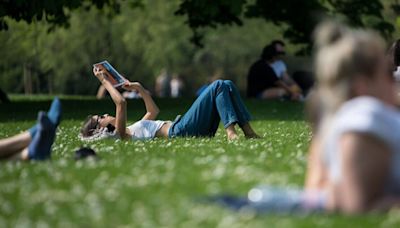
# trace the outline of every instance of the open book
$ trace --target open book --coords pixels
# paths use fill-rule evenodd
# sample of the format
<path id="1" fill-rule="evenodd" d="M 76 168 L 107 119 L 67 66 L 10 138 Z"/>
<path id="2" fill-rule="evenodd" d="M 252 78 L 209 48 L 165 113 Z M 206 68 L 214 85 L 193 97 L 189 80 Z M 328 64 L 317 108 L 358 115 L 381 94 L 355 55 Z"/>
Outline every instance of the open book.
<path id="1" fill-rule="evenodd" d="M 103 61 L 95 64 L 93 64 L 93 67 L 96 67 L 101 69 L 105 72 L 106 80 L 108 80 L 114 87 L 118 87 L 124 84 L 127 80 L 122 75 L 117 72 L 111 64 L 107 61 Z"/>

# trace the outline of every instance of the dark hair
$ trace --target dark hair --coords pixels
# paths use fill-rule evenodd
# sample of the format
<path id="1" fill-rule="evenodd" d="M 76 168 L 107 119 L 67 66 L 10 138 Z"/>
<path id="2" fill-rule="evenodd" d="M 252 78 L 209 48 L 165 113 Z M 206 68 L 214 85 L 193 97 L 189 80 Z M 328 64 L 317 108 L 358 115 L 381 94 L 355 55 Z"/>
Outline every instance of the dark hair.
<path id="1" fill-rule="evenodd" d="M 275 57 L 282 54 L 284 54 L 286 53 L 277 51 L 276 47 L 278 44 L 282 46 L 285 46 L 285 44 L 283 41 L 279 40 L 274 40 L 264 47 L 264 48 L 261 55 L 261 59 L 266 60 L 268 61 L 273 59 Z"/>
<path id="2" fill-rule="evenodd" d="M 397 39 L 392 45 L 388 51 L 388 56 L 390 64 L 393 69 L 393 71 L 396 71 L 398 66 L 400 66 L 400 39 Z"/>
<path id="3" fill-rule="evenodd" d="M 265 60 L 269 61 L 267 60 L 272 60 L 276 55 L 276 51 L 274 47 L 270 45 L 266 45 L 268 46 L 265 46 L 263 50 L 261 55 L 261 59 Z"/>
<path id="4" fill-rule="evenodd" d="M 97 121 L 93 119 L 93 116 L 91 115 L 90 114 L 84 122 L 80 132 L 82 137 L 86 138 L 89 137 L 93 136 L 97 131 L 95 131 L 101 128 Z M 108 133 L 111 133 L 115 131 L 115 126 L 109 123 L 105 128 L 106 128 Z"/>
<path id="5" fill-rule="evenodd" d="M 91 115 L 89 115 L 84 122 L 80 131 L 80 132 L 83 137 L 88 137 L 92 136 L 97 124 L 95 120 L 93 120 L 93 116 Z"/>
<path id="6" fill-rule="evenodd" d="M 272 41 L 271 41 L 270 45 L 275 46 L 278 44 L 282 46 L 285 46 L 285 43 L 281 40 L 274 40 Z"/>

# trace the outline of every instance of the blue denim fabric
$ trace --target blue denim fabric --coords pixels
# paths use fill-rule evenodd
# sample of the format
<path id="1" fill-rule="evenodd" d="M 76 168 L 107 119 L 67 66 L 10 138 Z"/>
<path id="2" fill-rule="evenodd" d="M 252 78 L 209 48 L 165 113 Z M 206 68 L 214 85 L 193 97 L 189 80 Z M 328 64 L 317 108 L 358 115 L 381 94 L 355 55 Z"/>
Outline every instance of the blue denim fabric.
<path id="1" fill-rule="evenodd" d="M 205 202 L 216 203 L 235 210 L 240 210 L 244 209 L 253 211 L 259 214 L 300 214 L 304 215 L 314 213 L 320 213 L 325 211 L 327 199 L 325 191 L 316 191 L 301 189 L 270 186 L 257 186 L 249 191 L 246 198 L 245 196 L 241 197 L 224 194 L 217 195 L 204 198 Z"/>
<path id="2" fill-rule="evenodd" d="M 225 128 L 234 123 L 237 123 L 241 126 L 249 122 L 251 117 L 241 98 L 237 88 L 230 80 L 217 80 L 208 86 L 206 90 L 198 97 L 186 114 L 172 124 L 169 130 L 169 137 L 188 136 L 206 136 L 210 137 L 214 136 L 218 128 L 221 119 Z"/>

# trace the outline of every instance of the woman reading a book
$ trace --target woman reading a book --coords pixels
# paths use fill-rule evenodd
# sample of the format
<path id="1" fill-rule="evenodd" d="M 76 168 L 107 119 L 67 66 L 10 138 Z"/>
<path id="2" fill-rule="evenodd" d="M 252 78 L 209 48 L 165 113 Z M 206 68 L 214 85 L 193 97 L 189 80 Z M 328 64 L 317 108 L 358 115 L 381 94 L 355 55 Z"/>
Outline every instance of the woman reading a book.
<path id="1" fill-rule="evenodd" d="M 155 104 L 148 91 L 143 88 L 140 83 L 127 81 L 123 86 L 124 90 L 137 91 L 143 99 L 146 107 L 146 113 L 141 120 L 129 126 L 126 126 L 127 118 L 127 107 L 125 99 L 121 95 L 106 78 L 103 70 L 95 67 L 93 70 L 94 74 L 110 94 L 112 99 L 116 106 L 116 116 L 114 117 L 107 114 L 89 116 L 82 126 L 80 137 L 85 140 L 93 140 L 116 136 L 122 139 L 151 139 L 157 137 L 165 138 L 182 137 L 213 137 L 218 128 L 221 119 L 229 140 L 239 139 L 235 127 L 236 123 L 243 130 L 244 134 L 247 138 L 258 138 L 258 136 L 249 124 L 250 115 L 242 100 L 236 87 L 230 80 L 218 80 L 212 83 L 206 90 L 194 103 L 184 116 L 173 121 L 165 121 L 155 120 L 159 112 L 157 105 Z"/>

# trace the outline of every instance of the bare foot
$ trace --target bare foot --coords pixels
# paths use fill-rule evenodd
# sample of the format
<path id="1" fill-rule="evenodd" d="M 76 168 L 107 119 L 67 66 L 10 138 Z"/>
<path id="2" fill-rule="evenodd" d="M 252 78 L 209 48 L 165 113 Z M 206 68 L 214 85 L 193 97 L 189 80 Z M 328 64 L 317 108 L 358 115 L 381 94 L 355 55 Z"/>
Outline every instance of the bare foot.
<path id="1" fill-rule="evenodd" d="M 236 125 L 232 124 L 226 128 L 226 133 L 229 141 L 230 140 L 235 140 L 239 139 L 239 137 L 236 132 L 235 127 L 235 126 Z"/>
<path id="2" fill-rule="evenodd" d="M 256 134 L 252 128 L 249 123 L 247 123 L 245 124 L 241 127 L 246 138 L 251 139 L 257 138 L 261 138 L 260 136 Z"/>
<path id="3" fill-rule="evenodd" d="M 20 158 L 19 156 L 20 159 L 25 161 L 29 160 L 28 149 L 29 148 L 25 148 L 20 154 Z"/>
<path id="4" fill-rule="evenodd" d="M 263 138 L 255 133 L 254 133 L 252 134 L 245 135 L 246 138 L 249 139 L 259 139 Z"/>
<path id="5" fill-rule="evenodd" d="M 235 133 L 230 133 L 232 134 L 228 134 L 228 140 L 232 141 L 240 139 L 239 138 L 239 136 Z"/>

